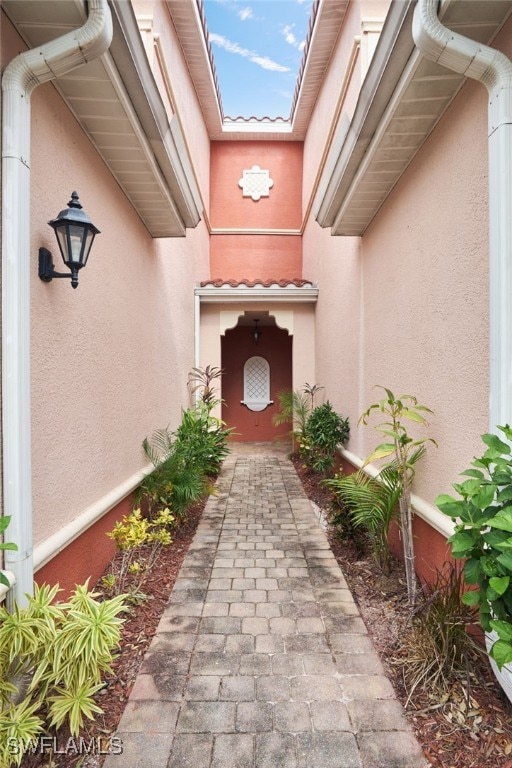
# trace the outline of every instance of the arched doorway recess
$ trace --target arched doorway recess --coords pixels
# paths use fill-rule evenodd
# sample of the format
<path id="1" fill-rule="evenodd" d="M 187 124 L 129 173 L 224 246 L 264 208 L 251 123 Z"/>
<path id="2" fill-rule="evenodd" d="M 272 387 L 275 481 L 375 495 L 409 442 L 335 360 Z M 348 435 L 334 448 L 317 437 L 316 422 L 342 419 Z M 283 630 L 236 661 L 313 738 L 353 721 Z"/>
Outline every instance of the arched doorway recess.
<path id="1" fill-rule="evenodd" d="M 290 430 L 290 425 L 273 426 L 273 417 L 279 410 L 279 392 L 292 389 L 293 336 L 287 330 L 279 327 L 274 316 L 265 311 L 255 309 L 239 315 L 236 327 L 227 329 L 221 339 L 221 366 L 224 371 L 222 382 L 222 419 L 234 430 L 232 439 L 240 441 L 268 441 L 286 437 Z M 259 334 L 256 342 L 254 332 L 257 327 Z"/>

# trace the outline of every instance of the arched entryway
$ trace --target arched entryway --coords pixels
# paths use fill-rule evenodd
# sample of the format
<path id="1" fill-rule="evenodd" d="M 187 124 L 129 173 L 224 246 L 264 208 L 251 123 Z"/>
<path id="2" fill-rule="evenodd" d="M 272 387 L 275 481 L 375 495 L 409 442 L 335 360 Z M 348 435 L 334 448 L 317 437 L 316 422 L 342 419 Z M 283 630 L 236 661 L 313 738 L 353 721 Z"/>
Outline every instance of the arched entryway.
<path id="1" fill-rule="evenodd" d="M 267 312 L 248 311 L 239 316 L 237 326 L 227 330 L 221 341 L 221 364 L 224 371 L 222 382 L 222 417 L 228 426 L 234 429 L 233 439 L 240 441 L 269 441 L 280 437 L 284 439 L 291 429 L 289 424 L 274 426 L 273 417 L 279 410 L 278 393 L 292 389 L 292 335 L 276 325 L 275 318 Z M 253 337 L 256 326 L 259 331 L 258 341 Z"/>

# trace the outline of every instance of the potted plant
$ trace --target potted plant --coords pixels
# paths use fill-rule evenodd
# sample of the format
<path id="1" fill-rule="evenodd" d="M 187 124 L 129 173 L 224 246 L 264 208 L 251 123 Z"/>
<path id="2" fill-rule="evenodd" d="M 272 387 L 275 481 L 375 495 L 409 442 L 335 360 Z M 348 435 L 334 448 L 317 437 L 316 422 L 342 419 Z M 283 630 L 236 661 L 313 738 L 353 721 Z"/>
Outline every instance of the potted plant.
<path id="1" fill-rule="evenodd" d="M 470 586 L 463 598 L 465 603 L 478 609 L 480 622 L 486 634 L 486 642 L 492 667 L 506 695 L 512 702 L 512 590 L 511 586 L 512 568 L 512 447 L 495 434 L 485 434 L 481 437 L 487 448 L 481 457 L 475 459 L 470 467 L 461 474 L 467 478 L 462 482 L 453 486 L 461 498 L 455 498 L 445 493 L 437 498 L 436 503 L 440 510 L 456 521 L 455 532 L 448 540 L 451 545 L 453 558 L 465 560 L 463 572 L 466 584 Z M 508 441 L 512 441 L 512 429 L 508 426 L 498 427 Z"/>

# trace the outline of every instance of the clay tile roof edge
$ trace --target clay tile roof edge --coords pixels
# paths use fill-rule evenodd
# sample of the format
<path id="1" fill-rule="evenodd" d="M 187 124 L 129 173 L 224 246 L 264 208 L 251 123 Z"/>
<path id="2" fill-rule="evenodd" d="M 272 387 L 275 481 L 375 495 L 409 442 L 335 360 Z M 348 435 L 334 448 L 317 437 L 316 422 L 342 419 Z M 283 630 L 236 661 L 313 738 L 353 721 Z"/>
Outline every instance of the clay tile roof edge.
<path id="1" fill-rule="evenodd" d="M 253 288 L 257 286 L 266 288 L 275 287 L 286 288 L 290 287 L 294 288 L 309 287 L 315 287 L 312 281 L 304 279 L 269 279 L 265 280 L 259 279 L 251 280 L 245 279 L 241 280 L 216 278 L 216 279 L 202 281 L 199 287 L 212 287 L 219 288 L 223 287 L 240 288 Z"/>

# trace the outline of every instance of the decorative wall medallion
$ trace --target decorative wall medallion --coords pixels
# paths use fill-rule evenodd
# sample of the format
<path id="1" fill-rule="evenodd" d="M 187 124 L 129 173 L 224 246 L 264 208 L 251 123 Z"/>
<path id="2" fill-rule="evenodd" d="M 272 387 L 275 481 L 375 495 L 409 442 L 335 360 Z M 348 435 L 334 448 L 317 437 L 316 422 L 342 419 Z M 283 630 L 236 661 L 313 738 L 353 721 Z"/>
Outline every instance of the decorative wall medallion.
<path id="1" fill-rule="evenodd" d="M 254 165 L 250 170 L 243 170 L 243 175 L 237 184 L 242 188 L 244 197 L 251 197 L 254 201 L 258 201 L 262 197 L 269 197 L 269 189 L 273 187 L 274 182 L 269 175 L 269 170 L 263 170 L 258 165 Z"/>

